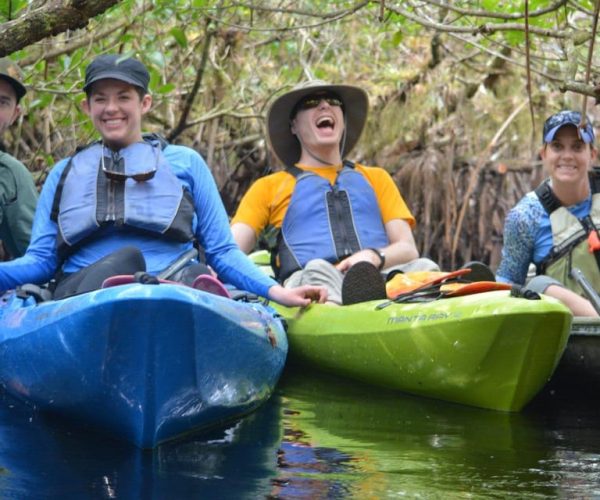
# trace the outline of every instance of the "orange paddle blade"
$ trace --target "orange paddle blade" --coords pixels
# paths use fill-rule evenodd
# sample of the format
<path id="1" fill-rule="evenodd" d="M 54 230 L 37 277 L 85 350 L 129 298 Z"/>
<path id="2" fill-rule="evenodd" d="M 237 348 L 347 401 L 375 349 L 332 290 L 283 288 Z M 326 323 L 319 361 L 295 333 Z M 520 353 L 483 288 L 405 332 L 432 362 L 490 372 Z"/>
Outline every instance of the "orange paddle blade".
<path id="1" fill-rule="evenodd" d="M 411 272 L 405 273 L 399 273 L 386 283 L 386 289 L 388 298 L 392 299 L 402 294 L 421 289 L 431 285 L 440 283 L 448 279 L 458 277 L 469 273 L 471 269 L 460 269 L 452 272 L 430 271 Z"/>

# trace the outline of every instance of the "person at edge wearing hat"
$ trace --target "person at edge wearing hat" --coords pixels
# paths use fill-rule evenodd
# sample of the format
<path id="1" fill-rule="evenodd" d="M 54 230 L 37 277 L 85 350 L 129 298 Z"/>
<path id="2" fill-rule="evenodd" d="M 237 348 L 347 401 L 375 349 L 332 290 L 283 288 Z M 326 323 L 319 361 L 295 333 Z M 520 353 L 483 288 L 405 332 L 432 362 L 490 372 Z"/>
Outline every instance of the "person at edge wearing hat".
<path id="1" fill-rule="evenodd" d="M 256 180 L 244 196 L 231 223 L 235 240 L 244 252 L 252 251 L 262 230 L 271 225 L 280 228 L 274 264 L 278 279 L 288 287 L 307 283 L 327 286 L 330 303 L 347 304 L 385 298 L 385 282 L 380 271 L 399 268 L 405 271 L 422 270 L 440 270 L 430 259 L 420 259 L 412 233 L 415 221 L 390 175 L 382 168 L 364 166 L 343 160 L 356 144 L 365 124 L 368 110 L 368 95 L 360 88 L 348 85 L 334 85 L 319 81 L 310 81 L 277 98 L 270 107 L 267 117 L 268 138 L 274 152 L 287 169 Z"/>
<path id="2" fill-rule="evenodd" d="M 4 146 L 0 140 L 0 239 L 11 258 L 21 257 L 25 252 L 30 240 L 32 223 L 37 202 L 38 194 L 31 174 L 23 164 L 5 151 Z M 19 67 L 8 58 L 2 58 L 0 62 L 0 137 L 16 119 L 21 112 L 19 102 L 26 93 L 26 89 L 21 82 L 21 73 Z"/>
<path id="3" fill-rule="evenodd" d="M 202 157 L 191 148 L 168 144 L 158 135 L 142 136 L 142 117 L 151 108 L 152 98 L 148 92 L 149 72 L 139 60 L 116 55 L 100 55 L 86 67 L 83 108 L 102 139 L 75 151 L 74 155 L 57 163 L 50 173 L 43 187 L 34 221 L 31 242 L 24 257 L 0 265 L 0 290 L 10 289 L 25 283 L 41 284 L 47 282 L 59 271 L 54 295 L 55 299 L 99 288 L 105 278 L 117 274 L 131 274 L 146 270 L 145 278 L 156 274 L 191 249 L 194 239 L 203 247 L 208 264 L 224 279 L 239 288 L 290 306 L 306 306 L 313 300 L 326 301 L 326 289 L 310 285 L 287 290 L 267 276 L 241 252 L 232 237 L 227 216 L 212 176 Z"/>
<path id="4" fill-rule="evenodd" d="M 527 288 L 562 300 L 576 316 L 598 316 L 592 304 L 582 296 L 584 292 L 569 274 L 572 267 L 580 268 L 596 290 L 600 290 L 600 242 L 597 231 L 600 227 L 600 174 L 595 174 L 591 167 L 598 156 L 594 142 L 594 130 L 588 116 L 583 124 L 580 111 L 564 110 L 549 117 L 543 126 L 543 143 L 540 154 L 545 169 L 549 177 L 534 191 L 527 193 L 507 215 L 504 228 L 504 242 L 501 261 L 496 273 L 497 281 L 522 285 L 526 283 L 530 263 L 535 264 L 537 275 L 527 283 Z"/>

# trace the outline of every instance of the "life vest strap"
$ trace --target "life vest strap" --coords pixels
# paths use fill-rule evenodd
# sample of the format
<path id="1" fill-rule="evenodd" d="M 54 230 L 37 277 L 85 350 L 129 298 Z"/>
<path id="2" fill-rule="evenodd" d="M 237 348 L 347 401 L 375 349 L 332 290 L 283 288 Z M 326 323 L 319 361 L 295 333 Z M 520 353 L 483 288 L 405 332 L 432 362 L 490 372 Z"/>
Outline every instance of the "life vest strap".
<path id="1" fill-rule="evenodd" d="M 588 245 L 589 252 L 594 254 L 599 270 L 600 268 L 600 235 L 589 214 L 585 217 L 577 219 L 587 235 Z M 551 188 L 547 179 L 534 190 L 537 196 L 548 215 L 564 206 L 562 204 Z M 543 261 L 539 267 L 539 273 L 543 274 L 548 266 L 560 257 L 571 251 L 574 247 L 582 241 L 582 238 L 578 238 L 569 245 L 563 248 L 558 252 L 553 252 L 554 248 L 552 248 L 549 256 Z M 592 196 L 600 192 L 600 167 L 594 167 L 589 173 L 590 188 Z"/>

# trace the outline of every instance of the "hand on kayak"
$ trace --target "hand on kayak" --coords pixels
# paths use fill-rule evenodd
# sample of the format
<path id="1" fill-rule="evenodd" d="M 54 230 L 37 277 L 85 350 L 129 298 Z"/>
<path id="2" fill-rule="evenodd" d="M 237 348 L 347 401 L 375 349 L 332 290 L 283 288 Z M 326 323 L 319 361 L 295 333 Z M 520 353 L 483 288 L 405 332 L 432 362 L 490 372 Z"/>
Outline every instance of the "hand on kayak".
<path id="1" fill-rule="evenodd" d="M 269 292 L 269 299 L 286 306 L 294 307 L 298 306 L 303 307 L 308 305 L 312 302 L 325 303 L 327 299 L 327 292 L 326 288 L 320 286 L 304 285 L 293 288 L 285 288 L 279 285 L 270 287 Z"/>

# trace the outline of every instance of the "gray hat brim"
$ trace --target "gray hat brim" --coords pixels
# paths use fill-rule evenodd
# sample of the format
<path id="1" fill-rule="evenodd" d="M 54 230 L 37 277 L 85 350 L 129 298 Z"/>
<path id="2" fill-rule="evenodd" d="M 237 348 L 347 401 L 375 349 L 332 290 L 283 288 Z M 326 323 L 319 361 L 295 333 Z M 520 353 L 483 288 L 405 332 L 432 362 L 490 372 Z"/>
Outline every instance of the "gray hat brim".
<path id="1" fill-rule="evenodd" d="M 365 124 L 368 112 L 368 97 L 366 92 L 361 88 L 349 85 L 334 85 L 319 81 L 311 81 L 277 98 L 270 107 L 267 116 L 267 130 L 269 142 L 274 153 L 284 165 L 291 166 L 298 162 L 301 155 L 301 148 L 300 143 L 290 128 L 290 115 L 297 102 L 304 97 L 320 91 L 329 91 L 338 95 L 343 103 L 346 126 L 344 148 L 341 152 L 342 160 L 353 149 L 359 139 Z"/>
<path id="2" fill-rule="evenodd" d="M 22 83 L 8 75 L 0 73 L 0 79 L 3 79 L 9 83 L 13 88 L 17 97 L 17 102 L 26 94 L 27 90 L 25 86 Z"/>

